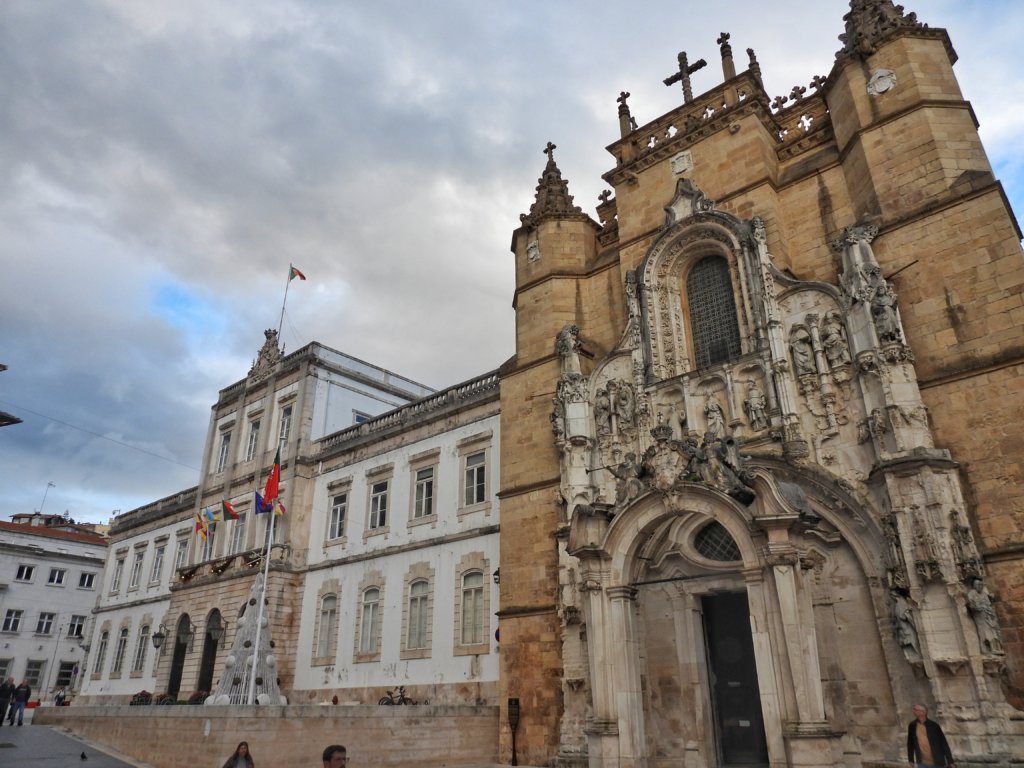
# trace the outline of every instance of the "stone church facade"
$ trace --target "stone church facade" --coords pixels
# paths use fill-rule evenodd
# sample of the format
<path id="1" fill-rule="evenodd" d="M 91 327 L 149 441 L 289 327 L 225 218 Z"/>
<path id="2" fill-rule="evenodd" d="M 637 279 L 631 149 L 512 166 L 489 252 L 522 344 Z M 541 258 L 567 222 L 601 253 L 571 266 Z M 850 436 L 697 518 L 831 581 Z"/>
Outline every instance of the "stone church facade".
<path id="1" fill-rule="evenodd" d="M 754 50 L 738 74 L 728 34 L 718 38 L 724 82 L 694 98 L 686 54 L 679 55 L 682 106 L 638 127 L 624 92 L 619 97 L 620 138 L 607 148 L 614 158 L 595 222 L 574 205 L 549 143 L 535 202 L 514 234 L 516 355 L 502 367 L 501 717 L 518 708 L 517 750 L 521 762 L 601 766 L 870 765 L 900 762 L 912 703 L 928 704 L 962 760 L 1008 763 L 1024 754 L 1024 717 L 1018 709 L 1024 678 L 1021 471 L 1023 451 L 1015 418 L 1024 403 L 1024 271 L 1018 226 L 981 147 L 974 116 L 952 73 L 956 56 L 948 36 L 885 0 L 853 0 L 832 72 L 773 101 L 765 92 Z M 501 759 L 509 759 L 512 733 L 503 724 Z"/>

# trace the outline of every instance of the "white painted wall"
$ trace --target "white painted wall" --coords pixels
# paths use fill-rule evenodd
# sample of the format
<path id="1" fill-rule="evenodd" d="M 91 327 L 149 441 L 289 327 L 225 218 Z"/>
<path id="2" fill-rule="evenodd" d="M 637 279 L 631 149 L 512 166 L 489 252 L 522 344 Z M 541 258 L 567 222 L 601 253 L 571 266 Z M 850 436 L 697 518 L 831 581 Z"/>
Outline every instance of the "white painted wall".
<path id="1" fill-rule="evenodd" d="M 41 697 L 46 700 L 48 691 L 53 689 L 60 662 L 76 662 L 80 669 L 85 656 L 78 639 L 68 635 L 71 616 L 86 616 L 85 633 L 89 628 L 89 619 L 103 581 L 104 545 L 72 541 L 47 536 L 45 527 L 19 526 L 26 528 L 24 532 L 5 529 L 0 533 L 0 583 L 7 586 L 0 590 L 0 623 L 10 609 L 22 611 L 21 625 L 17 632 L 0 632 L 0 660 L 9 660 L 7 674 L 19 682 L 24 677 L 28 660 L 45 660 L 41 684 L 33 687 L 33 698 Z M 41 612 L 57 614 L 49 632 L 45 634 L 36 632 Z M 64 585 L 48 584 L 51 568 L 65 569 Z M 32 565 L 34 572 L 31 581 L 16 580 L 19 565 Z M 94 574 L 94 588 L 79 588 L 81 573 Z"/>

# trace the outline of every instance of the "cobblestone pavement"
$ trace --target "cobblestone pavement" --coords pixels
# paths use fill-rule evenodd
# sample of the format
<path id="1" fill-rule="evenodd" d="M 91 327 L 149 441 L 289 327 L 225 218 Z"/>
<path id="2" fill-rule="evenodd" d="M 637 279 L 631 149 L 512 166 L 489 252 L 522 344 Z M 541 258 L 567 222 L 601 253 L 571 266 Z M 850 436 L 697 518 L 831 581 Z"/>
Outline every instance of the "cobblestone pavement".
<path id="1" fill-rule="evenodd" d="M 147 768 L 145 764 L 134 761 L 126 756 L 115 757 L 111 750 L 98 747 L 47 726 L 35 726 L 31 724 L 31 710 L 27 710 L 23 726 L 10 726 L 5 720 L 0 730 L 0 766 L 18 766 L 24 768 L 68 768 L 75 766 L 86 768 Z M 80 759 L 83 752 L 87 760 Z"/>

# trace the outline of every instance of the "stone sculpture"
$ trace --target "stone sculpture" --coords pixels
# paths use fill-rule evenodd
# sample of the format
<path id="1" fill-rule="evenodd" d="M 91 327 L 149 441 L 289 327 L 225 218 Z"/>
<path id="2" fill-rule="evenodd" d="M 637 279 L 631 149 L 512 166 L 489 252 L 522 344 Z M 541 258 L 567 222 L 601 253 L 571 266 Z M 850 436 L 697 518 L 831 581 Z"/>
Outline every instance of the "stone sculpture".
<path id="1" fill-rule="evenodd" d="M 617 392 L 617 396 L 615 404 L 615 412 L 619 420 L 619 426 L 630 426 L 634 423 L 635 415 L 636 399 L 632 385 L 629 382 L 623 381 L 618 383 Z"/>
<path id="2" fill-rule="evenodd" d="M 880 342 L 898 342 L 903 340 L 896 311 L 897 297 L 879 272 L 872 276 L 875 284 L 875 291 L 871 303 L 871 313 Z"/>
<path id="3" fill-rule="evenodd" d="M 611 404 L 608 389 L 602 388 L 596 392 L 594 404 L 594 416 L 598 435 L 607 435 L 611 433 Z"/>
<path id="4" fill-rule="evenodd" d="M 562 374 L 581 374 L 579 355 L 580 342 L 579 337 L 579 328 L 573 324 L 568 324 L 556 335 L 556 352 L 562 360 Z"/>
<path id="5" fill-rule="evenodd" d="M 751 428 L 755 431 L 760 431 L 766 429 L 769 423 L 766 413 L 767 404 L 763 393 L 754 380 L 749 380 L 748 385 L 747 396 L 744 402 L 744 407 L 750 422 Z"/>
<path id="6" fill-rule="evenodd" d="M 919 640 L 910 604 L 902 594 L 896 592 L 892 593 L 894 605 L 893 610 L 897 640 L 906 657 L 913 662 L 921 660 Z"/>
<path id="7" fill-rule="evenodd" d="M 982 653 L 990 655 L 1002 654 L 1003 650 L 999 634 L 998 620 L 990 598 L 981 579 L 973 579 L 971 590 L 967 594 L 966 602 L 968 610 L 976 625 Z"/>
<path id="8" fill-rule="evenodd" d="M 795 327 L 790 334 L 790 345 L 795 371 L 797 376 L 816 374 L 811 337 L 807 330 L 802 327 Z"/>
<path id="9" fill-rule="evenodd" d="M 707 433 L 711 435 L 712 439 L 718 439 L 724 436 L 725 432 L 725 419 L 723 410 L 715 395 L 709 393 L 705 407 L 705 413 L 707 420 Z"/>
<path id="10" fill-rule="evenodd" d="M 837 313 L 829 312 L 825 318 L 821 330 L 821 342 L 830 368 L 834 369 L 839 366 L 851 363 L 851 358 L 842 321 Z"/>

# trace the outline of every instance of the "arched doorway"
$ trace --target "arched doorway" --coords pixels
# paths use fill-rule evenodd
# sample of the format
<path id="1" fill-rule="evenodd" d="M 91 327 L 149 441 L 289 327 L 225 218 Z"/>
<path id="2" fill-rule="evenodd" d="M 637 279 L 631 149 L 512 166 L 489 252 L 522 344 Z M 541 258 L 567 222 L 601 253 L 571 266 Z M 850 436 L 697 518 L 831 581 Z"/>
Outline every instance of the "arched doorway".
<path id="1" fill-rule="evenodd" d="M 207 617 L 204 635 L 204 640 L 198 680 L 197 685 L 197 691 L 212 691 L 213 676 L 216 659 L 217 650 L 224 630 L 219 610 L 213 609 Z"/>
<path id="2" fill-rule="evenodd" d="M 175 640 L 170 673 L 167 690 L 168 695 L 177 698 L 179 694 L 185 659 L 192 636 L 191 621 L 188 614 L 182 614 L 177 624 L 174 636 Z"/>

